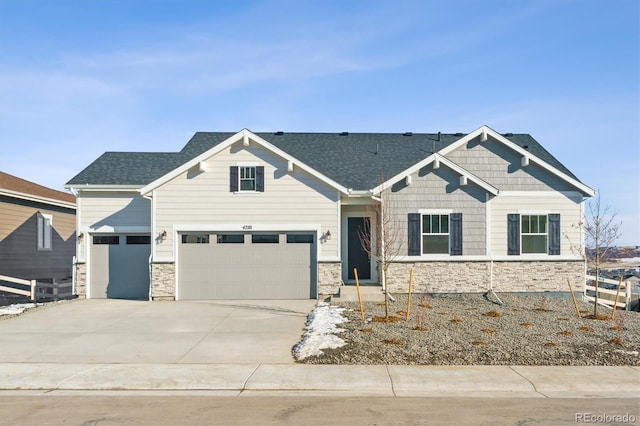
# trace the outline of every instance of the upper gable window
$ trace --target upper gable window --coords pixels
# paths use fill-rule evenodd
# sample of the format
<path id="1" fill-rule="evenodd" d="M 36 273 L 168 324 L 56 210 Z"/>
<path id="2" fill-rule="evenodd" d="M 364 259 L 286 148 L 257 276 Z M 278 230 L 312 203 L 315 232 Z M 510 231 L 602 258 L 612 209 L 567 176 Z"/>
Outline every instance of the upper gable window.
<path id="1" fill-rule="evenodd" d="M 239 167 L 239 175 L 240 183 L 239 187 L 240 191 L 255 191 L 256 187 L 256 178 L 255 180 L 256 172 L 256 167 Z"/>
<path id="2" fill-rule="evenodd" d="M 37 238 L 38 250 L 52 250 L 52 217 L 53 216 L 39 213 L 37 215 Z"/>
<path id="3" fill-rule="evenodd" d="M 230 192 L 264 192 L 264 166 L 230 166 Z"/>

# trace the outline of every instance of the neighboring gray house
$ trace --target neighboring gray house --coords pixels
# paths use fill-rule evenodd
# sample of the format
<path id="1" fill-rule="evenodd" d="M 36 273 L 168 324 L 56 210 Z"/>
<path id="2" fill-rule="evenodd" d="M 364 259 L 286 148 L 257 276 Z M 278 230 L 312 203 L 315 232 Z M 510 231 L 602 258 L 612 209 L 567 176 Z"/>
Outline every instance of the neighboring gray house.
<path id="1" fill-rule="evenodd" d="M 399 254 L 390 268 L 386 284 L 391 292 L 407 292 L 409 267 L 415 265 L 414 292 L 483 292 L 491 286 L 497 291 L 566 291 L 569 278 L 579 291 L 584 287 L 585 260 L 572 252 L 569 241 L 580 242 L 584 200 L 594 193 L 528 134 L 500 134 L 484 126 L 468 134 L 254 133 L 246 129 L 236 133 L 197 132 L 179 153 L 106 152 L 66 184 L 78 196 L 78 239 L 77 292 L 91 298 L 116 297 L 150 299 L 233 299 L 312 298 L 337 292 L 341 283 L 353 283 L 353 268 L 357 266 L 361 282 L 380 283 L 377 266 L 362 249 L 358 229 L 368 226 L 382 191 L 391 201 L 393 218 L 402 234 L 398 242 Z"/>
<path id="2" fill-rule="evenodd" d="M 71 279 L 76 245 L 75 239 L 76 215 L 75 197 L 71 194 L 45 187 L 0 171 L 0 275 L 23 279 L 45 281 Z"/>

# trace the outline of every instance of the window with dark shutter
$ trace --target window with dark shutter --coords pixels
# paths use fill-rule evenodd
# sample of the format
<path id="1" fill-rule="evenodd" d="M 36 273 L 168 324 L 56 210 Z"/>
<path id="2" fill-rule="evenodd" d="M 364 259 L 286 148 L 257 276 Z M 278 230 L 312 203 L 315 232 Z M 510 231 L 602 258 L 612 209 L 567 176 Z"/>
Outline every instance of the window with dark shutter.
<path id="1" fill-rule="evenodd" d="M 255 190 L 258 192 L 264 192 L 264 166 L 256 166 L 255 171 L 257 172 L 255 173 L 256 185 Z"/>
<path id="2" fill-rule="evenodd" d="M 418 213 L 408 213 L 408 256 L 420 256 L 421 252 L 420 246 L 421 232 L 420 222 L 421 220 L 421 215 Z"/>
<path id="3" fill-rule="evenodd" d="M 230 166 L 230 192 L 238 192 L 239 175 L 238 173 L 239 169 L 237 166 Z"/>
<path id="4" fill-rule="evenodd" d="M 508 241 L 508 246 L 507 255 L 520 255 L 520 214 L 508 214 L 508 233 L 507 237 Z"/>
<path id="5" fill-rule="evenodd" d="M 462 229 L 462 213 L 450 213 L 450 256 L 458 255 L 458 256 L 463 254 L 463 244 Z"/>
<path id="6" fill-rule="evenodd" d="M 548 243 L 549 241 L 548 254 L 551 255 L 560 255 L 561 238 L 560 223 L 560 214 L 548 214 Z"/>

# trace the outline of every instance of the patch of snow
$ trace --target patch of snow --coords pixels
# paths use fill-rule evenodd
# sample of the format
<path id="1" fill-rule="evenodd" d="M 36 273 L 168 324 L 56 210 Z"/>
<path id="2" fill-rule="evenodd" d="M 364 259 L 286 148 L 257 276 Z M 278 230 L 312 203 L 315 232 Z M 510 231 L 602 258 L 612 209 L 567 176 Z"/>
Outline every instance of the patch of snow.
<path id="1" fill-rule="evenodd" d="M 345 341 L 335 334 L 345 331 L 337 327 L 337 325 L 348 321 L 341 313 L 346 309 L 331 305 L 325 302 L 319 302 L 313 312 L 309 315 L 306 327 L 306 331 L 301 341 L 294 347 L 293 352 L 296 359 L 301 360 L 311 356 L 315 356 L 322 355 L 322 349 L 337 348 L 346 345 Z"/>
<path id="2" fill-rule="evenodd" d="M 639 263 L 640 265 L 640 257 L 634 257 L 630 258 L 617 258 L 616 260 L 620 262 L 629 263 Z"/>
<path id="3" fill-rule="evenodd" d="M 23 313 L 27 309 L 33 308 L 37 306 L 35 303 L 25 303 L 21 304 L 14 304 L 7 306 L 0 307 L 0 316 L 5 315 L 17 315 Z"/>

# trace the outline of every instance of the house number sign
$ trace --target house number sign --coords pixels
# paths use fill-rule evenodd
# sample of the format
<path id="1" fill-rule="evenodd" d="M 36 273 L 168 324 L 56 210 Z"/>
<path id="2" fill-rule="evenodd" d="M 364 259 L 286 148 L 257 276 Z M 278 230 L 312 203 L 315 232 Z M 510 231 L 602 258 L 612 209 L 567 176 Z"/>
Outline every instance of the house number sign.
<path id="1" fill-rule="evenodd" d="M 251 230 L 252 228 L 252 226 L 250 225 L 245 225 L 241 228 L 244 230 Z"/>

